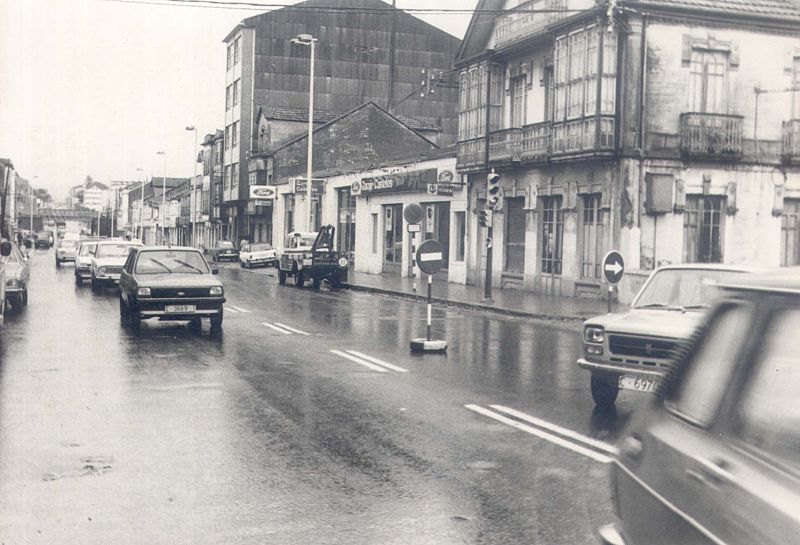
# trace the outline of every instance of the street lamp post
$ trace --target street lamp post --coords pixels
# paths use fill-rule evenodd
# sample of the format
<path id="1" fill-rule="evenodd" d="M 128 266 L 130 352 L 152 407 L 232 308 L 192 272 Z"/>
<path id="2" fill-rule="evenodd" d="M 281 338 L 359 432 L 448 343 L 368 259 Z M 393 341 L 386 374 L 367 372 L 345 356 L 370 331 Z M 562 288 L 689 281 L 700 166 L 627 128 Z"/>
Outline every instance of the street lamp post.
<path id="1" fill-rule="evenodd" d="M 162 189 L 162 211 L 161 238 L 161 245 L 165 244 L 165 234 L 166 212 L 166 152 L 162 151 L 157 151 L 157 155 L 163 155 L 163 166 Z"/>
<path id="2" fill-rule="evenodd" d="M 197 246 L 196 239 L 196 205 L 197 205 L 195 193 L 195 185 L 197 174 L 197 130 L 195 126 L 188 126 L 184 129 L 194 132 L 193 166 L 193 177 L 190 184 L 191 191 L 190 200 L 191 220 L 192 246 Z"/>
<path id="3" fill-rule="evenodd" d="M 314 77 L 315 55 L 315 45 L 318 40 L 309 34 L 300 34 L 290 41 L 295 44 L 310 46 L 310 75 L 309 98 L 308 129 L 307 170 L 306 190 L 307 194 L 308 212 L 305 220 L 309 222 L 307 231 L 311 231 L 313 226 L 312 216 L 312 175 L 313 153 L 313 127 L 314 105 Z"/>
<path id="4" fill-rule="evenodd" d="M 144 243 L 143 220 L 144 192 L 145 183 L 143 180 L 141 183 L 141 198 L 139 214 L 139 229 L 137 233 L 137 238 L 141 238 Z M 143 169 L 139 168 L 136 168 L 137 172 L 141 173 Z M 142 180 L 141 179 L 141 174 L 136 175 Z"/>

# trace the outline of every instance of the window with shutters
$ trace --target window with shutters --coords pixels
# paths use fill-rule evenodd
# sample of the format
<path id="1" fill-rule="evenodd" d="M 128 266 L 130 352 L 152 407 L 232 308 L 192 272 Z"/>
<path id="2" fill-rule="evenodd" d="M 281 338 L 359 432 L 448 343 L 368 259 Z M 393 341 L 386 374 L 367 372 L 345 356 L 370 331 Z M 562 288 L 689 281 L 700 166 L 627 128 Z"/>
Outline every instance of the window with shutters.
<path id="1" fill-rule="evenodd" d="M 725 196 L 697 195 L 687 195 L 684 216 L 684 263 L 723 263 L 724 210 Z"/>
<path id="2" fill-rule="evenodd" d="M 689 89 L 691 100 L 691 111 L 702 113 L 727 113 L 727 83 L 728 53 L 723 51 L 717 51 L 698 49 L 694 49 L 691 54 Z"/>

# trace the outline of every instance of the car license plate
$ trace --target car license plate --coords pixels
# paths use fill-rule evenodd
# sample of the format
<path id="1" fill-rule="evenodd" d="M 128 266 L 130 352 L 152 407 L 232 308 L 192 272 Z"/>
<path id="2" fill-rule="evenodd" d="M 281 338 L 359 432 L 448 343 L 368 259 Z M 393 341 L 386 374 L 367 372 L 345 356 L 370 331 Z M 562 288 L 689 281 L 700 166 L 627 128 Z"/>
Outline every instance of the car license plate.
<path id="1" fill-rule="evenodd" d="M 181 313 L 194 312 L 197 306 L 194 305 L 165 305 L 165 313 Z"/>
<path id="2" fill-rule="evenodd" d="M 619 377 L 618 384 L 620 389 L 632 390 L 651 393 L 655 392 L 656 386 L 656 380 L 652 378 L 623 375 Z"/>

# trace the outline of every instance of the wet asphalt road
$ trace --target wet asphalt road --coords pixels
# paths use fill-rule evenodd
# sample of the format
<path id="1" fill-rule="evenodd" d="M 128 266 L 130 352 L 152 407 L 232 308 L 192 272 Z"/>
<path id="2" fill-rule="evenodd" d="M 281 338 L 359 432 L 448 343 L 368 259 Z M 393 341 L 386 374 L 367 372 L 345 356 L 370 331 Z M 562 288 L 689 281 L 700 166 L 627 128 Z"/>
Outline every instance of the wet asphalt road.
<path id="1" fill-rule="evenodd" d="M 575 367 L 581 343 L 576 329 L 443 309 L 434 310 L 434 336 L 449 340 L 447 356 L 412 356 L 408 349 L 409 338 L 424 334 L 424 306 L 372 294 L 279 287 L 274 276 L 226 267 L 221 272 L 228 300 L 222 335 L 211 336 L 207 322 L 198 336 L 182 322 L 144 322 L 138 337 L 119 325 L 116 291 L 99 294 L 75 286 L 72 266 L 55 269 L 52 252 L 38 251 L 31 258 L 30 304 L 20 313 L 7 315 L 0 351 L 0 544 L 89 544 L 509 544 L 575 545 L 596 543 L 594 528 L 612 518 L 607 468 L 597 447 L 588 454 L 558 443 L 545 426 L 556 425 L 610 445 L 641 398 L 622 393 L 615 415 L 594 414 L 585 373 Z M 508 406 L 523 416 L 488 417 Z M 585 441 L 568 439 L 566 443 L 586 447 Z"/>

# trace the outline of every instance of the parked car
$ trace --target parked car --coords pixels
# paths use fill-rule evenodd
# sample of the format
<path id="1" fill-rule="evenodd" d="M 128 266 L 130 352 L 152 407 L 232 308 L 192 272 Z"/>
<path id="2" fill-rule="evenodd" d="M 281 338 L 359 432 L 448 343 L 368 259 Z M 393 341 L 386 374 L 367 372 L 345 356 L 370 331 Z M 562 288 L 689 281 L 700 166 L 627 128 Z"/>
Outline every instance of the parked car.
<path id="1" fill-rule="evenodd" d="M 35 249 L 48 249 L 52 247 L 54 243 L 54 237 L 52 231 L 42 231 L 37 233 L 35 243 L 34 242 Z"/>
<path id="2" fill-rule="evenodd" d="M 603 543 L 628 545 L 707 544 L 749 545 L 754 544 L 795 545 L 800 535 L 800 410 L 800 367 L 798 363 L 800 341 L 800 269 L 796 269 L 767 275 L 749 275 L 726 279 L 722 297 L 693 336 L 672 373 L 663 383 L 663 396 L 638 413 L 623 435 L 619 457 L 612 469 L 612 494 L 618 521 L 599 529 Z"/>
<path id="3" fill-rule="evenodd" d="M 78 240 L 72 239 L 61 239 L 56 247 L 55 262 L 56 268 L 60 267 L 62 263 L 69 262 L 74 262 L 76 257 L 77 252 Z"/>
<path id="4" fill-rule="evenodd" d="M 93 291 L 97 291 L 104 285 L 109 285 L 118 283 L 123 266 L 132 247 L 144 246 L 140 241 L 107 240 L 104 241 L 98 241 L 93 255 L 91 261 L 90 270 L 91 286 Z"/>
<path id="5" fill-rule="evenodd" d="M 11 242 L 11 253 L 4 259 L 5 283 L 5 301 L 11 305 L 14 312 L 19 312 L 28 303 L 28 285 L 30 277 L 30 269 L 27 258 L 15 243 Z"/>
<path id="6" fill-rule="evenodd" d="M 671 358 L 679 343 L 689 337 L 701 320 L 710 303 L 718 293 L 713 285 L 731 275 L 749 271 L 745 268 L 713 264 L 686 264 L 662 267 L 653 272 L 634 299 L 630 309 L 625 313 L 600 315 L 585 321 L 583 325 L 584 357 L 578 360 L 579 367 L 591 371 L 590 388 L 596 406 L 608 407 L 614 404 L 621 388 L 652 393 L 671 365 Z"/>
<path id="7" fill-rule="evenodd" d="M 236 261 L 239 257 L 239 251 L 233 242 L 226 240 L 217 241 L 217 242 L 209 252 L 213 261 L 220 261 L 225 260 Z"/>
<path id="8" fill-rule="evenodd" d="M 79 242 L 75 263 L 75 280 L 77 285 L 82 285 L 83 281 L 91 279 L 91 262 L 94 255 L 97 244 L 100 239 L 84 239 Z"/>
<path id="9" fill-rule="evenodd" d="M 223 323 L 224 292 L 223 285 L 216 276 L 217 270 L 211 269 L 200 251 L 194 248 L 178 247 L 140 247 L 133 248 L 120 275 L 120 293 L 119 308 L 121 321 L 137 331 L 142 320 L 154 318 L 160 320 L 189 320 L 194 330 L 199 330 L 202 318 L 209 318 L 213 330 L 219 329 Z"/>
<path id="10" fill-rule="evenodd" d="M 292 276 L 297 286 L 302 287 L 306 279 L 311 278 L 314 288 L 318 288 L 323 280 L 329 282 L 331 286 L 337 287 L 347 280 L 348 267 L 348 261 L 346 257 L 335 250 L 335 228 L 331 225 L 324 225 L 318 233 L 307 233 L 297 232 L 288 234 L 284 249 L 279 258 L 278 273 L 279 284 L 284 285 L 287 277 Z"/>
<path id="11" fill-rule="evenodd" d="M 6 269 L 4 264 L 11 255 L 13 251 L 12 242 L 4 239 L 0 244 L 0 330 L 4 324 L 4 316 L 7 308 L 6 299 L 6 283 L 5 281 Z"/>
<path id="12" fill-rule="evenodd" d="M 272 248 L 271 244 L 265 243 L 244 243 L 240 249 L 239 258 L 240 266 L 244 268 L 250 268 L 258 266 L 278 266 L 278 259 L 276 254 L 276 250 Z"/>

